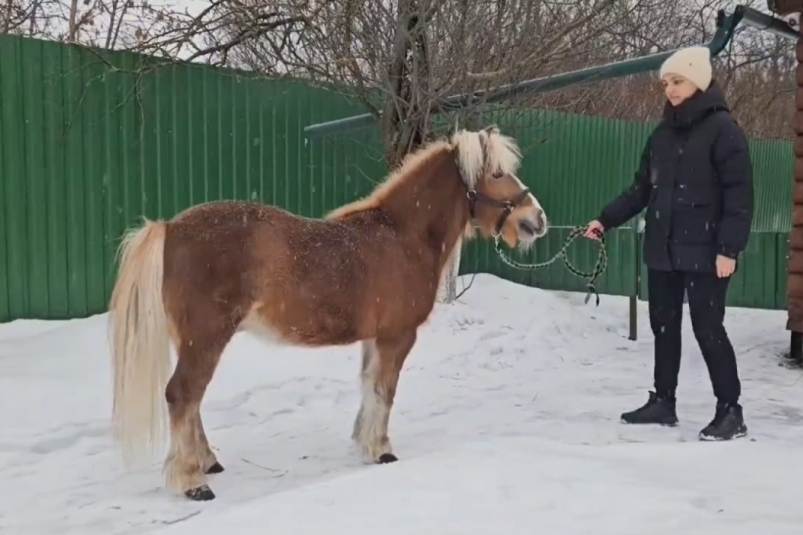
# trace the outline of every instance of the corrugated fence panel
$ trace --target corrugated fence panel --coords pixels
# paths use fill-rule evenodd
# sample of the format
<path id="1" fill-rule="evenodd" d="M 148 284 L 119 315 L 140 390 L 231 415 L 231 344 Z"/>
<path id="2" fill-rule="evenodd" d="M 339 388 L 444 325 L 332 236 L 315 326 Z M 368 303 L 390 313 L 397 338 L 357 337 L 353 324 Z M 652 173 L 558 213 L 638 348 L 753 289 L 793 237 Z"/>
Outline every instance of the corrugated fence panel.
<path id="1" fill-rule="evenodd" d="M 268 80 L 249 73 L 184 64 L 157 64 L 153 58 L 5 35 L 0 41 L 0 319 L 79 317 L 105 310 L 114 279 L 114 256 L 123 230 L 141 217 L 168 217 L 189 206 L 214 199 L 231 198 L 261 200 L 313 218 L 368 193 L 386 174 L 379 126 L 309 142 L 302 131 L 305 125 L 362 113 L 363 106 L 333 91 L 290 80 Z M 558 252 L 571 229 L 596 217 L 600 209 L 632 181 L 644 141 L 654 125 L 535 110 L 488 109 L 474 119 L 483 125 L 494 122 L 517 139 L 524 155 L 521 177 L 544 206 L 553 229 L 527 256 L 510 250 L 508 255 L 523 262 L 542 262 Z M 731 304 L 765 308 L 785 307 L 786 259 L 790 212 L 792 149 L 788 141 L 752 140 L 756 190 L 756 219 L 750 244 L 729 296 Z M 543 288 L 585 291 L 584 281 L 567 272 L 561 262 L 537 272 L 516 270 L 500 261 L 488 240 L 476 240 L 463 247 L 461 273 L 490 272 L 510 280 Z M 608 236 L 609 267 L 597 286 L 600 293 L 634 295 L 638 273 L 643 273 L 633 220 Z M 591 270 L 596 258 L 597 244 L 581 238 L 570 246 L 568 256 L 582 270 Z M 454 118 L 446 114 L 434 120 L 444 133 L 454 126 Z M 644 276 L 639 285 L 641 297 L 646 297 Z"/>
<path id="2" fill-rule="evenodd" d="M 293 81 L 273 81 L 238 72 L 195 65 L 157 65 L 153 59 L 137 55 L 86 49 L 57 43 L 5 35 L 0 37 L 0 248 L 0 321 L 19 318 L 74 318 L 104 311 L 114 280 L 114 256 L 123 230 L 141 217 L 168 217 L 193 204 L 220 198 L 254 199 L 276 204 L 302 215 L 316 216 L 366 193 L 384 172 L 376 132 L 365 132 L 358 149 L 340 150 L 343 141 L 313 147 L 305 141 L 303 126 L 360 112 L 363 107 L 334 92 Z"/>
<path id="3" fill-rule="evenodd" d="M 22 116 L 23 102 L 23 95 L 16 90 L 21 81 L 21 69 L 20 46 L 4 47 L 0 50 L 0 99 L 2 103 L 0 114 L 2 121 L 2 139 L 0 143 L 3 153 L 4 204 L 2 208 L 5 229 L 5 279 L 7 298 L 7 309 L 10 316 L 16 316 L 30 308 L 28 288 L 28 250 L 26 246 L 27 226 L 27 181 L 8 180 L 13 177 L 22 176 L 25 172 L 25 122 Z"/>
<path id="4" fill-rule="evenodd" d="M 792 169 L 794 158 L 792 143 L 785 140 L 772 140 L 754 139 L 750 141 L 754 172 L 754 220 L 752 228 L 754 232 L 788 232 L 791 227 Z"/>
<path id="5" fill-rule="evenodd" d="M 755 139 L 750 141 L 754 172 L 754 220 L 750 240 L 728 295 L 728 303 L 732 305 L 759 308 L 784 309 L 786 305 L 786 267 L 787 243 L 791 221 L 791 211 L 793 148 L 790 142 L 783 140 L 769 140 Z"/>

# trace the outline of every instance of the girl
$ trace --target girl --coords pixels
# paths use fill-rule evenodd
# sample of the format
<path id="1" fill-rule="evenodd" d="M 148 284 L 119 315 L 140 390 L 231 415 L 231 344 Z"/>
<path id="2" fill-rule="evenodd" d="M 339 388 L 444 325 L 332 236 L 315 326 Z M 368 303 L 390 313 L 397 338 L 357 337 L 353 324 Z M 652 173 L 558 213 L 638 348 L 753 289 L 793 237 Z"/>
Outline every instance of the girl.
<path id="1" fill-rule="evenodd" d="M 732 118 L 723 93 L 713 80 L 708 47 L 691 47 L 678 51 L 667 59 L 659 71 L 667 99 L 662 120 L 648 138 L 635 179 L 631 186 L 604 208 L 598 218 L 589 224 L 585 236 L 594 239 L 602 232 L 618 227 L 647 207 L 643 255 L 648 269 L 649 317 L 654 337 L 654 387 L 645 406 L 621 415 L 625 423 L 648 423 L 674 426 L 678 423 L 675 398 L 681 355 L 681 324 L 684 290 L 687 294 L 693 331 L 707 366 L 717 404 L 714 418 L 700 433 L 700 440 L 727 440 L 748 434 L 739 400 L 741 388 L 734 351 L 723 324 L 728 283 L 736 268 L 737 257 L 746 248 L 752 223 L 752 166 L 745 134 Z"/>

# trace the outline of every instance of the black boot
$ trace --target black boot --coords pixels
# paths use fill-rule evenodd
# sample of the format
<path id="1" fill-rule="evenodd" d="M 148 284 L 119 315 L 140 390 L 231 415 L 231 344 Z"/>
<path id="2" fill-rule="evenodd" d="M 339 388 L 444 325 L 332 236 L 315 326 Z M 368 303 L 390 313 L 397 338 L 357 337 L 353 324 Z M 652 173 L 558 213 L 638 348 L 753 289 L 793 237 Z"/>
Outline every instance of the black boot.
<path id="1" fill-rule="evenodd" d="M 746 436 L 747 432 L 747 428 L 743 418 L 743 413 L 742 408 L 738 403 L 730 404 L 718 402 L 714 419 L 700 432 L 699 436 L 700 440 L 709 441 L 719 441 L 732 439 Z"/>
<path id="2" fill-rule="evenodd" d="M 678 419 L 676 413 L 676 401 L 674 395 L 658 395 L 651 391 L 649 393 L 649 399 L 645 405 L 633 411 L 624 413 L 620 416 L 623 423 L 632 424 L 656 424 L 668 426 L 674 426 L 678 424 Z"/>

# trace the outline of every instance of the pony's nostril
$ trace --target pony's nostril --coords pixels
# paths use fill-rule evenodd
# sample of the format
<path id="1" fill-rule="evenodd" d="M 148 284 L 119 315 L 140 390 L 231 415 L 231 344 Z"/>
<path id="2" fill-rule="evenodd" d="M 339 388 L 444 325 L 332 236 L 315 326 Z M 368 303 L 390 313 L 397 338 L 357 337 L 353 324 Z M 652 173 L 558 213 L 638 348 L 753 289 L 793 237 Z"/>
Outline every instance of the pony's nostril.
<path id="1" fill-rule="evenodd" d="M 519 229 L 528 234 L 533 235 L 540 231 L 540 225 L 531 221 L 525 219 L 521 219 L 519 223 Z"/>

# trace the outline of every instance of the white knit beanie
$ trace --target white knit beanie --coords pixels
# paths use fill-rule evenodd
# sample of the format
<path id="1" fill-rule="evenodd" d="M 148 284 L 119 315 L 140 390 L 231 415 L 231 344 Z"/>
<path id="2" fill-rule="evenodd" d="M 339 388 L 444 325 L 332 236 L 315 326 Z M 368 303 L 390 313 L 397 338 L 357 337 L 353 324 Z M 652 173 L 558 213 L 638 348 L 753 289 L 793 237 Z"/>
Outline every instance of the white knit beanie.
<path id="1" fill-rule="evenodd" d="M 709 48 L 704 46 L 694 46 L 679 50 L 666 59 L 660 70 L 660 78 L 669 73 L 671 73 L 679 75 L 687 79 L 698 88 L 703 91 L 707 90 L 710 85 L 712 78 L 712 68 L 710 59 L 711 57 Z"/>

